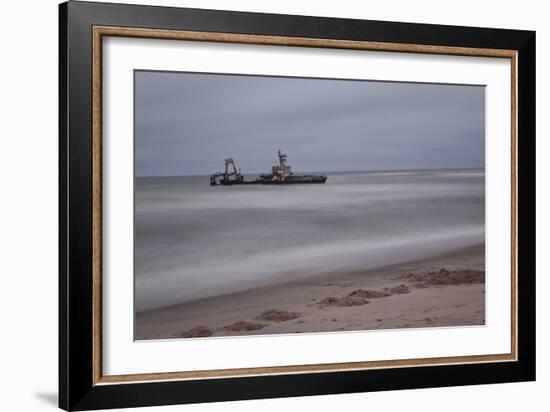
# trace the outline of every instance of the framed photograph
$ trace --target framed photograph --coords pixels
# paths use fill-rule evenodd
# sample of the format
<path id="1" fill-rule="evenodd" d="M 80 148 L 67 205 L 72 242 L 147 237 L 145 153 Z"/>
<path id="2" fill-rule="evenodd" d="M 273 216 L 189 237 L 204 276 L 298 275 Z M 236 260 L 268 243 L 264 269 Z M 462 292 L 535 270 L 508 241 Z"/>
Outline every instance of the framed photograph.
<path id="1" fill-rule="evenodd" d="M 60 408 L 80 410 L 535 380 L 535 32 L 525 31 L 81 2 L 60 4 L 60 272 L 59 276 L 60 316 Z"/>

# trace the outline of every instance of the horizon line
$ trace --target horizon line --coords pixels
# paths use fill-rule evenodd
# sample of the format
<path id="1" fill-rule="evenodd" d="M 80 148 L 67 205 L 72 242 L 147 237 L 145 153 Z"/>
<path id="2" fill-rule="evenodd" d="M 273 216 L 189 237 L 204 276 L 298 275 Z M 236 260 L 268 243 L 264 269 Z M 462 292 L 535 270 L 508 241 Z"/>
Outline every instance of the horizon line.
<path id="1" fill-rule="evenodd" d="M 298 171 L 294 173 L 296 174 L 329 173 L 357 173 L 361 172 L 366 173 L 391 172 L 411 172 L 434 171 L 457 170 L 485 170 L 485 166 L 481 167 L 462 167 L 440 168 L 409 169 L 381 169 L 359 170 L 327 170 L 323 171 L 317 170 L 311 171 Z M 134 178 L 181 177 L 209 177 L 212 173 L 210 174 L 182 174 L 160 175 L 140 175 L 134 174 Z M 242 175 L 261 174 L 266 172 L 264 171 L 260 172 L 241 173 Z"/>

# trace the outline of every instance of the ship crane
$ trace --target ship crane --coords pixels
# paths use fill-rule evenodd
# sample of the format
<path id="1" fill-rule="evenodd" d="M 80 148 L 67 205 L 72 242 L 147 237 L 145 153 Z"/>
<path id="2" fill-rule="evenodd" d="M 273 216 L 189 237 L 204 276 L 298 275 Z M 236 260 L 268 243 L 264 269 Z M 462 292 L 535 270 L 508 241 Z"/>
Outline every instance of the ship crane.
<path id="1" fill-rule="evenodd" d="M 225 161 L 225 172 L 218 172 L 210 175 L 210 185 L 214 186 L 220 184 L 224 185 L 228 185 L 242 183 L 244 179 L 243 178 L 240 171 L 240 167 L 237 171 L 237 169 L 233 158 L 226 158 Z M 231 179 L 231 176 L 234 176 L 234 179 Z"/>

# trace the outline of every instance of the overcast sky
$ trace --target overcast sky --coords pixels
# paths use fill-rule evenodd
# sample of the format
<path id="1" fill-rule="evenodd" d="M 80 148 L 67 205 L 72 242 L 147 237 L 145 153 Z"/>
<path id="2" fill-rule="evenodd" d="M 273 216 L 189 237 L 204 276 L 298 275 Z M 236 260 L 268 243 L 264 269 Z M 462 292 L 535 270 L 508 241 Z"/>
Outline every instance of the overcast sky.
<path id="1" fill-rule="evenodd" d="M 485 89 L 481 86 L 464 86 L 337 80 L 135 71 L 135 118 L 136 176 L 207 175 L 223 169 L 224 159 L 231 155 L 244 174 L 269 171 L 276 158 L 276 151 L 280 148 L 286 153 L 295 172 L 318 171 L 392 170 L 448 168 L 484 168 L 484 145 Z"/>

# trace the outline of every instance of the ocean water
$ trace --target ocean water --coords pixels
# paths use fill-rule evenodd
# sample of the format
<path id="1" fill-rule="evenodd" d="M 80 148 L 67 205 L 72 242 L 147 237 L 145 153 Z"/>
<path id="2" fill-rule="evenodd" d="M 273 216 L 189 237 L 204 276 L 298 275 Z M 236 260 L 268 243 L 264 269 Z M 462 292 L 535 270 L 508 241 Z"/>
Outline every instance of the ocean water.
<path id="1" fill-rule="evenodd" d="M 480 169 L 429 171 L 329 173 L 327 184 L 303 185 L 285 185 L 209 186 L 208 176 L 136 178 L 135 191 L 135 298 L 137 312 L 197 299 L 324 273 L 373 268 L 439 254 L 461 247 L 484 242 L 484 212 L 485 172 Z"/>

